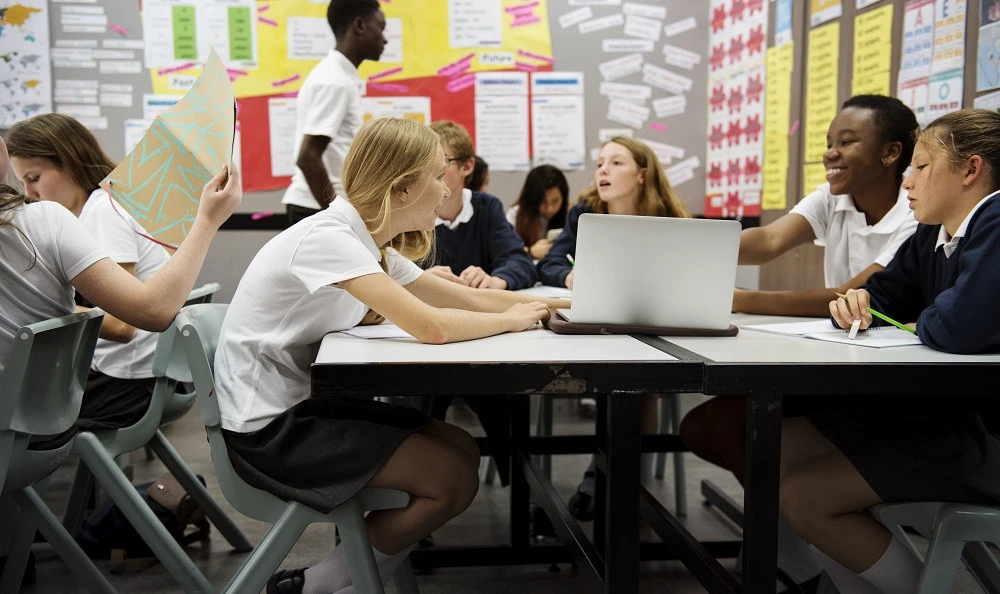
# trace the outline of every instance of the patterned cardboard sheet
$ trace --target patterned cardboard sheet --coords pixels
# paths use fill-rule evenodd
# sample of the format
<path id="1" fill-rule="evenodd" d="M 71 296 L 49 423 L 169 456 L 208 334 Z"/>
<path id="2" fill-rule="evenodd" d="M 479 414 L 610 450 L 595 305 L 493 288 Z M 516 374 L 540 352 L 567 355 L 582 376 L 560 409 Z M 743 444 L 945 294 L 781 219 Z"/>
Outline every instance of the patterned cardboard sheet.
<path id="1" fill-rule="evenodd" d="M 156 118 L 135 148 L 102 183 L 119 204 L 126 208 L 148 233 L 150 238 L 169 247 L 176 247 L 182 242 L 195 219 L 203 186 L 223 167 L 231 164 L 235 129 L 235 98 L 228 74 L 218 55 L 214 51 L 210 54 L 203 73 L 183 98 Z"/>

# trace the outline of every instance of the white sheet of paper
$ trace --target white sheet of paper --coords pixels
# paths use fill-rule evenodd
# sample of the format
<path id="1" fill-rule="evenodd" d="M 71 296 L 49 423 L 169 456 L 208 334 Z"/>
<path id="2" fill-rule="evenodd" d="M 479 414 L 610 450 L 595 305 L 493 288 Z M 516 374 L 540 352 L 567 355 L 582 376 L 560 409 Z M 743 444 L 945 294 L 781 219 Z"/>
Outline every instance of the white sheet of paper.
<path id="1" fill-rule="evenodd" d="M 143 94 L 143 119 L 149 120 L 153 120 L 156 116 L 175 104 L 182 98 L 182 95 L 156 94 Z"/>
<path id="2" fill-rule="evenodd" d="M 655 45 L 653 41 L 644 39 L 602 39 L 602 50 L 606 53 L 620 53 L 649 52 L 654 50 Z"/>
<path id="3" fill-rule="evenodd" d="M 625 124 L 634 128 L 641 128 L 650 115 L 650 108 L 645 106 L 626 101 L 609 101 L 607 118 L 612 121 Z"/>
<path id="4" fill-rule="evenodd" d="M 693 85 L 692 79 L 672 72 L 647 63 L 642 65 L 642 69 L 643 75 L 642 79 L 645 83 L 664 90 L 677 94 L 681 94 L 690 91 Z"/>
<path id="5" fill-rule="evenodd" d="M 367 339 L 413 338 L 412 336 L 394 324 L 388 323 L 363 326 L 357 326 L 348 330 L 341 331 L 342 333 L 353 337 Z"/>
<path id="6" fill-rule="evenodd" d="M 829 318 L 815 319 L 805 321 L 776 323 L 760 324 L 756 324 L 741 326 L 742 329 L 773 333 L 785 335 L 798 336 L 803 336 L 807 334 L 814 333 L 828 332 L 836 330 Z"/>
<path id="7" fill-rule="evenodd" d="M 145 66 L 150 69 L 173 66 L 190 62 L 202 63 L 206 61 L 210 52 L 213 48 L 228 67 L 257 68 L 257 9 L 255 0 L 202 0 L 182 3 L 175 0 L 144 0 L 142 4 L 142 27 L 145 44 Z M 180 38 L 188 40 L 194 45 L 192 56 L 177 58 L 175 43 Z M 181 21 L 193 26 L 192 36 L 175 36 L 175 24 Z M 229 24 L 240 21 L 240 15 L 250 24 L 246 31 L 231 28 Z M 229 44 L 234 40 L 241 45 L 235 49 Z M 244 50 L 249 50 L 249 58 L 243 55 Z M 180 14 L 174 9 L 183 9 L 186 13 Z"/>
<path id="8" fill-rule="evenodd" d="M 642 85 L 625 83 L 605 82 L 600 83 L 599 91 L 601 95 L 613 96 L 621 100 L 625 100 L 643 102 L 651 98 L 652 90 L 648 85 Z"/>
<path id="9" fill-rule="evenodd" d="M 625 35 L 653 41 L 658 41 L 660 36 L 662 25 L 662 21 L 634 15 L 628 15 L 625 20 L 625 25 L 623 31 Z"/>
<path id="10" fill-rule="evenodd" d="M 126 119 L 123 124 L 124 134 L 125 153 L 129 154 L 139 142 L 151 124 L 151 120 L 137 119 Z"/>
<path id="11" fill-rule="evenodd" d="M 402 39 L 402 18 L 386 18 L 386 26 L 384 30 L 384 35 L 388 43 L 384 47 L 383 52 L 379 58 L 379 62 L 384 63 L 402 63 L 404 59 Z"/>
<path id="12" fill-rule="evenodd" d="M 918 346 L 922 344 L 916 335 L 891 326 L 869 329 L 860 333 L 853 339 L 849 338 L 848 333 L 842 330 L 837 330 L 820 333 L 808 334 L 804 337 L 824 341 L 876 348 L 883 348 L 905 346 Z"/>
<path id="13" fill-rule="evenodd" d="M 539 297 L 562 299 L 567 299 L 572 297 L 572 291 L 569 289 L 542 285 L 538 285 L 530 288 L 517 291 L 519 293 Z"/>
<path id="14" fill-rule="evenodd" d="M 577 95 L 582 96 L 584 90 L 583 86 L 584 76 L 582 72 L 537 72 L 531 73 L 530 80 L 531 95 Z"/>
<path id="15" fill-rule="evenodd" d="M 597 18 L 580 23 L 578 26 L 579 33 L 586 34 L 601 30 L 615 27 L 623 25 L 625 21 L 625 17 L 621 13 L 617 13 L 608 16 Z"/>
<path id="16" fill-rule="evenodd" d="M 622 12 L 626 15 L 634 15 L 654 19 L 662 19 L 666 18 L 667 12 L 667 8 L 663 6 L 630 2 L 624 2 L 622 5 Z"/>
<path id="17" fill-rule="evenodd" d="M 504 171 L 527 171 L 530 167 L 528 144 L 529 116 L 527 95 L 482 95 L 477 93 L 475 100 L 476 153 L 489 163 L 491 170 Z"/>
<path id="18" fill-rule="evenodd" d="M 290 176 L 294 174 L 296 167 L 295 163 L 298 147 L 294 146 L 297 109 L 296 98 L 269 98 L 268 103 L 271 167 L 271 173 L 272 177 Z"/>
<path id="19" fill-rule="evenodd" d="M 589 5 L 564 14 L 558 18 L 561 28 L 565 29 L 578 24 L 592 18 L 593 16 L 593 12 Z"/>
<path id="20" fill-rule="evenodd" d="M 606 142 L 616 136 L 623 136 L 631 138 L 634 137 L 634 130 L 631 128 L 602 128 L 598 130 L 598 140 L 602 143 Z"/>
<path id="21" fill-rule="evenodd" d="M 648 145 L 657 154 L 658 158 L 665 161 L 665 164 L 669 163 L 676 159 L 684 159 L 685 155 L 685 151 L 683 148 L 668 144 L 649 140 L 647 139 L 640 139 Z"/>
<path id="22" fill-rule="evenodd" d="M 488 47 L 501 47 L 503 41 L 502 20 L 502 7 L 500 1 L 488 2 L 483 2 L 479 0 L 448 0 L 449 34 L 449 44 L 451 48 Z"/>
<path id="23" fill-rule="evenodd" d="M 475 95 L 517 95 L 526 96 L 528 92 L 528 72 L 481 72 L 475 74 Z"/>
<path id="24" fill-rule="evenodd" d="M 74 118 L 97 117 L 101 116 L 101 105 L 71 104 L 56 104 L 56 113 L 63 114 Z"/>
<path id="25" fill-rule="evenodd" d="M 675 96 L 662 97 L 652 101 L 651 104 L 657 117 L 662 118 L 685 113 L 687 101 L 685 95 L 677 95 Z"/>
<path id="26" fill-rule="evenodd" d="M 532 123 L 532 152 L 534 159 L 534 165 L 549 164 L 564 170 L 584 169 L 585 147 L 584 99 L 582 95 L 543 95 L 532 97 L 531 119 Z"/>
<path id="27" fill-rule="evenodd" d="M 326 19 L 317 17 L 287 17 L 287 32 L 286 36 L 287 56 L 288 60 L 320 60 L 327 56 L 334 43 L 334 38 Z"/>
<path id="28" fill-rule="evenodd" d="M 698 24 L 694 16 L 670 23 L 664 26 L 664 31 L 667 37 L 671 37 L 696 28 Z"/>
<path id="29" fill-rule="evenodd" d="M 643 67 L 643 57 L 641 53 L 634 53 L 603 62 L 598 65 L 600 71 L 605 81 L 612 81 L 641 71 Z"/>

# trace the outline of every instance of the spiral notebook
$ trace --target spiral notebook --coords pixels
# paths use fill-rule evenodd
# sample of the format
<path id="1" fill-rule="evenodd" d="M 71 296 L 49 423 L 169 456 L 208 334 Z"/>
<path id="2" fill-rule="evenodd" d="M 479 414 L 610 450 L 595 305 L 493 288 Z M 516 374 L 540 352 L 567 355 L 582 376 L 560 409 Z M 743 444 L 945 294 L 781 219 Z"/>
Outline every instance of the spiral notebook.
<path id="1" fill-rule="evenodd" d="M 742 329 L 793 336 L 801 336 L 807 338 L 874 348 L 881 348 L 918 345 L 922 344 L 916 335 L 891 326 L 878 327 L 859 332 L 854 340 L 849 338 L 847 331 L 834 328 L 830 319 L 819 319 L 798 322 L 746 325 Z"/>

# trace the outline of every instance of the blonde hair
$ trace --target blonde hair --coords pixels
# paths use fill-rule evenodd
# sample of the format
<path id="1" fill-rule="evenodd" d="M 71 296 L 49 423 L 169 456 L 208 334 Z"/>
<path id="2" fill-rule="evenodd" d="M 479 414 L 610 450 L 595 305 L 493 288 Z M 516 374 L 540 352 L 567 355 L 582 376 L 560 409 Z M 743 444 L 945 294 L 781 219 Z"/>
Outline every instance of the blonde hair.
<path id="1" fill-rule="evenodd" d="M 439 135 L 443 146 L 453 152 L 455 158 L 465 159 L 475 158 L 475 152 L 471 138 L 466 128 L 452 121 L 446 120 L 439 120 L 430 124 L 430 128 Z"/>
<path id="2" fill-rule="evenodd" d="M 1000 113 L 984 109 L 963 109 L 946 114 L 936 119 L 928 125 L 920 135 L 918 141 L 938 150 L 946 156 L 950 167 L 954 171 L 974 155 L 981 156 L 990 174 L 991 192 L 1000 189 L 1000 140 Z"/>
<path id="3" fill-rule="evenodd" d="M 629 137 L 616 136 L 602 144 L 602 148 L 610 143 L 620 144 L 630 152 L 638 167 L 643 170 L 643 182 L 638 205 L 638 215 L 668 217 L 688 218 L 690 215 L 675 193 L 658 158 L 653 150 L 643 142 Z M 607 203 L 600 199 L 596 186 L 592 185 L 579 196 L 588 211 L 603 214 L 609 213 Z"/>
<path id="4" fill-rule="evenodd" d="M 17 123 L 10 128 L 7 139 L 8 152 L 11 158 L 40 158 L 45 159 L 67 173 L 78 187 L 88 192 L 98 189 L 101 181 L 114 170 L 116 163 L 107 156 L 92 133 L 77 120 L 62 114 L 49 113 L 35 116 Z"/>
<path id="5" fill-rule="evenodd" d="M 375 234 L 389 226 L 392 214 L 391 201 L 393 192 L 401 192 L 415 183 L 436 164 L 440 142 L 438 135 L 426 126 L 411 120 L 385 117 L 371 120 L 362 126 L 348 150 L 343 167 L 343 181 L 348 201 L 358 210 L 370 233 Z M 387 244 L 405 258 L 418 261 L 431 251 L 434 241 L 433 229 L 400 233 Z"/>

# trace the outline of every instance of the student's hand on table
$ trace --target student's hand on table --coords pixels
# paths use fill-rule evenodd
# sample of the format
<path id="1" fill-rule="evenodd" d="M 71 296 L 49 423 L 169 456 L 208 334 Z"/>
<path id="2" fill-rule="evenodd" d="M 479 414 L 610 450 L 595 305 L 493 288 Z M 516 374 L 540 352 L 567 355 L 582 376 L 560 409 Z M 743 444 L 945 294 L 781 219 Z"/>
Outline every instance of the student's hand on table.
<path id="1" fill-rule="evenodd" d="M 736 313 L 742 312 L 746 307 L 746 298 L 749 292 L 745 289 L 735 288 L 731 312 Z"/>
<path id="2" fill-rule="evenodd" d="M 541 302 L 517 303 L 504 312 L 505 315 L 508 319 L 507 331 L 512 332 L 518 332 L 529 329 L 539 322 L 548 319 L 549 315 L 549 309 L 547 305 Z"/>
<path id="3" fill-rule="evenodd" d="M 544 238 L 535 242 L 528 250 L 530 256 L 534 259 L 541 259 L 549 252 L 554 242 Z"/>
<path id="4" fill-rule="evenodd" d="M 468 286 L 467 282 L 453 273 L 450 267 L 446 266 L 434 266 L 426 270 L 426 272 L 438 277 L 463 285 Z"/>
<path id="5" fill-rule="evenodd" d="M 564 283 L 566 287 L 567 288 L 571 290 L 573 289 L 573 280 L 575 272 L 576 271 L 571 271 L 567 276 L 565 279 Z"/>
<path id="6" fill-rule="evenodd" d="M 212 225 L 213 229 L 218 229 L 229 217 L 233 213 L 240 203 L 242 198 L 242 192 L 240 184 L 240 172 L 233 166 L 223 167 L 212 179 L 207 182 L 203 188 L 199 205 L 197 217 Z"/>
<path id="7" fill-rule="evenodd" d="M 868 310 L 870 303 L 870 295 L 863 289 L 851 289 L 846 292 L 845 298 L 838 298 L 830 303 L 830 313 L 840 328 L 849 330 L 855 320 L 860 320 L 860 329 L 865 330 L 872 324 L 872 315 Z"/>
<path id="8" fill-rule="evenodd" d="M 482 288 L 507 289 L 507 283 L 502 279 L 490 276 L 485 270 L 477 266 L 470 266 L 461 272 L 460 277 L 464 283 L 473 288 Z"/>

